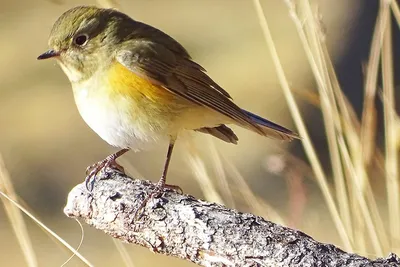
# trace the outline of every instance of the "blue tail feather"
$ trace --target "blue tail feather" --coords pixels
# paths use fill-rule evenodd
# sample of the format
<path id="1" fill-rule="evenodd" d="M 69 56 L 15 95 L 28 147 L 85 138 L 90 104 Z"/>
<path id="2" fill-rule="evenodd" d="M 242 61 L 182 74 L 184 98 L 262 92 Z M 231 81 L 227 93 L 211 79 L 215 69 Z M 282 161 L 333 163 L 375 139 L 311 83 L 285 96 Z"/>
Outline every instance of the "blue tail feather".
<path id="1" fill-rule="evenodd" d="M 242 109 L 244 113 L 245 113 L 257 124 L 261 126 L 269 128 L 288 135 L 294 137 L 298 136 L 297 135 L 297 134 L 288 129 L 277 124 L 259 116 L 248 111 Z"/>

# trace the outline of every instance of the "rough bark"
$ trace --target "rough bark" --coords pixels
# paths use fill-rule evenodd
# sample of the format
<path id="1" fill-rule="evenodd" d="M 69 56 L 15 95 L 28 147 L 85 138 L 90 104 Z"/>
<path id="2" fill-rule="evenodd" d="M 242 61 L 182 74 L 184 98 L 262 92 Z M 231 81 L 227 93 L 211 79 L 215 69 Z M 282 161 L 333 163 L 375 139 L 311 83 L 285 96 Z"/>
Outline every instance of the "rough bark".
<path id="1" fill-rule="evenodd" d="M 371 260 L 355 254 L 347 253 L 332 245 L 318 242 L 304 233 L 267 221 L 260 217 L 251 214 L 239 212 L 214 203 L 210 203 L 187 195 L 183 195 L 171 190 L 166 190 L 162 197 L 153 199 L 146 204 L 140 220 L 133 221 L 134 213 L 145 197 L 154 189 L 154 185 L 148 181 L 133 179 L 113 170 L 108 170 L 107 173 L 100 173 L 101 179 L 96 182 L 93 190 L 90 194 L 86 189 L 84 184 L 77 185 L 69 194 L 68 201 L 64 211 L 67 216 L 83 219 L 88 224 L 118 239 L 150 248 L 154 252 L 177 257 L 191 261 L 201 266 L 359 266 L 400 266 L 400 260 L 394 253 L 383 259 Z"/>

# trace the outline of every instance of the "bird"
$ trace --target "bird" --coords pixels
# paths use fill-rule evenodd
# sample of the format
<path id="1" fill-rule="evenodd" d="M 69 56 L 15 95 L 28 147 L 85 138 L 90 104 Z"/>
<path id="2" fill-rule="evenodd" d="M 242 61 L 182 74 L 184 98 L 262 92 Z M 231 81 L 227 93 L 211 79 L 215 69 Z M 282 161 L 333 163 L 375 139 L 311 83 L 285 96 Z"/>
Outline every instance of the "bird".
<path id="1" fill-rule="evenodd" d="M 241 108 L 234 103 L 230 94 L 213 80 L 202 66 L 194 61 L 186 49 L 176 40 L 162 31 L 145 23 L 138 21 L 115 9 L 100 8 L 93 6 L 78 6 L 64 12 L 56 21 L 51 29 L 48 44 L 50 49 L 39 56 L 39 60 L 54 58 L 65 73 L 71 84 L 75 102 L 81 116 L 88 126 L 110 145 L 119 148 L 119 150 L 87 168 L 85 181 L 87 189 L 92 190 L 96 175 L 103 169 L 110 167 L 124 170 L 115 160 L 130 150 L 137 152 L 147 149 L 163 141 L 168 141 L 168 147 L 163 170 L 154 190 L 154 196 L 161 195 L 165 187 L 178 187 L 166 184 L 167 173 L 175 142 L 182 131 L 191 130 L 210 135 L 228 143 L 237 144 L 238 137 L 227 125 L 237 125 L 263 136 L 288 141 L 299 138 L 298 134 L 284 127 Z"/>

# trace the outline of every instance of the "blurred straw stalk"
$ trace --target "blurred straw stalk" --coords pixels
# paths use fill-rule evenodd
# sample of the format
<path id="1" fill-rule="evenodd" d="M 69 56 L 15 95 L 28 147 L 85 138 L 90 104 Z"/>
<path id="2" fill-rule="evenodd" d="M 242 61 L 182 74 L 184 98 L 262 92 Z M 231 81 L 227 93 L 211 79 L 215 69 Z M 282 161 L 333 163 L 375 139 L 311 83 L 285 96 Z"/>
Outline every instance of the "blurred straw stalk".
<path id="1" fill-rule="evenodd" d="M 27 227 L 22 215 L 22 213 L 15 205 L 4 198 L 0 197 L 2 201 L 6 211 L 7 216 L 13 229 L 15 236 L 20 246 L 27 264 L 30 267 L 34 267 L 38 266 L 37 258 L 32 245 L 31 239 L 28 233 Z M 17 199 L 17 195 L 14 189 L 8 172 L 6 168 L 3 160 L 0 154 L 0 192 L 7 194 L 10 198 Z"/>
<path id="2" fill-rule="evenodd" d="M 361 123 L 359 122 L 341 89 L 333 68 L 332 63 L 327 51 L 323 29 L 323 21 L 316 6 L 312 7 L 308 0 L 293 1 L 287 0 L 289 11 L 296 27 L 305 52 L 317 83 L 321 110 L 324 121 L 333 172 L 336 198 L 327 182 L 327 176 L 317 157 L 313 146 L 286 78 L 281 64 L 259 0 L 254 0 L 255 5 L 266 40 L 276 67 L 277 72 L 294 120 L 303 139 L 303 145 L 316 178 L 317 182 L 320 186 L 345 249 L 366 255 L 371 255 L 371 247 L 375 256 L 383 256 L 389 252 L 399 252 L 400 228 L 398 157 L 398 118 L 395 112 L 394 103 L 393 58 L 390 21 L 391 15 L 390 10 L 398 12 L 397 2 L 382 0 L 376 25 L 366 75 L 364 108 Z M 379 174 L 386 178 L 387 188 L 387 200 L 389 224 L 385 224 L 381 217 L 383 213 L 378 207 L 372 186 L 369 167 L 372 162 L 379 160 L 382 153 L 376 145 L 376 110 L 375 103 L 377 88 L 377 77 L 381 70 L 383 78 L 383 98 L 385 129 L 385 167 L 384 172 Z M 379 69 L 379 61 L 382 54 L 382 67 Z"/>

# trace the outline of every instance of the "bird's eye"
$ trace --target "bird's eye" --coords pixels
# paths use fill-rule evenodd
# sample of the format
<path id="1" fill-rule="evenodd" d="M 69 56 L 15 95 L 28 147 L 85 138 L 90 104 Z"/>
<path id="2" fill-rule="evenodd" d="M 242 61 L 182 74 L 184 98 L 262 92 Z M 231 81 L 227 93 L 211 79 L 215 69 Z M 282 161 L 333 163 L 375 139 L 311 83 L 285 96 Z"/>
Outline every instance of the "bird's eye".
<path id="1" fill-rule="evenodd" d="M 83 46 L 87 43 L 88 39 L 88 36 L 85 34 L 81 34 L 83 35 L 79 35 L 74 39 L 74 43 L 79 46 Z"/>

